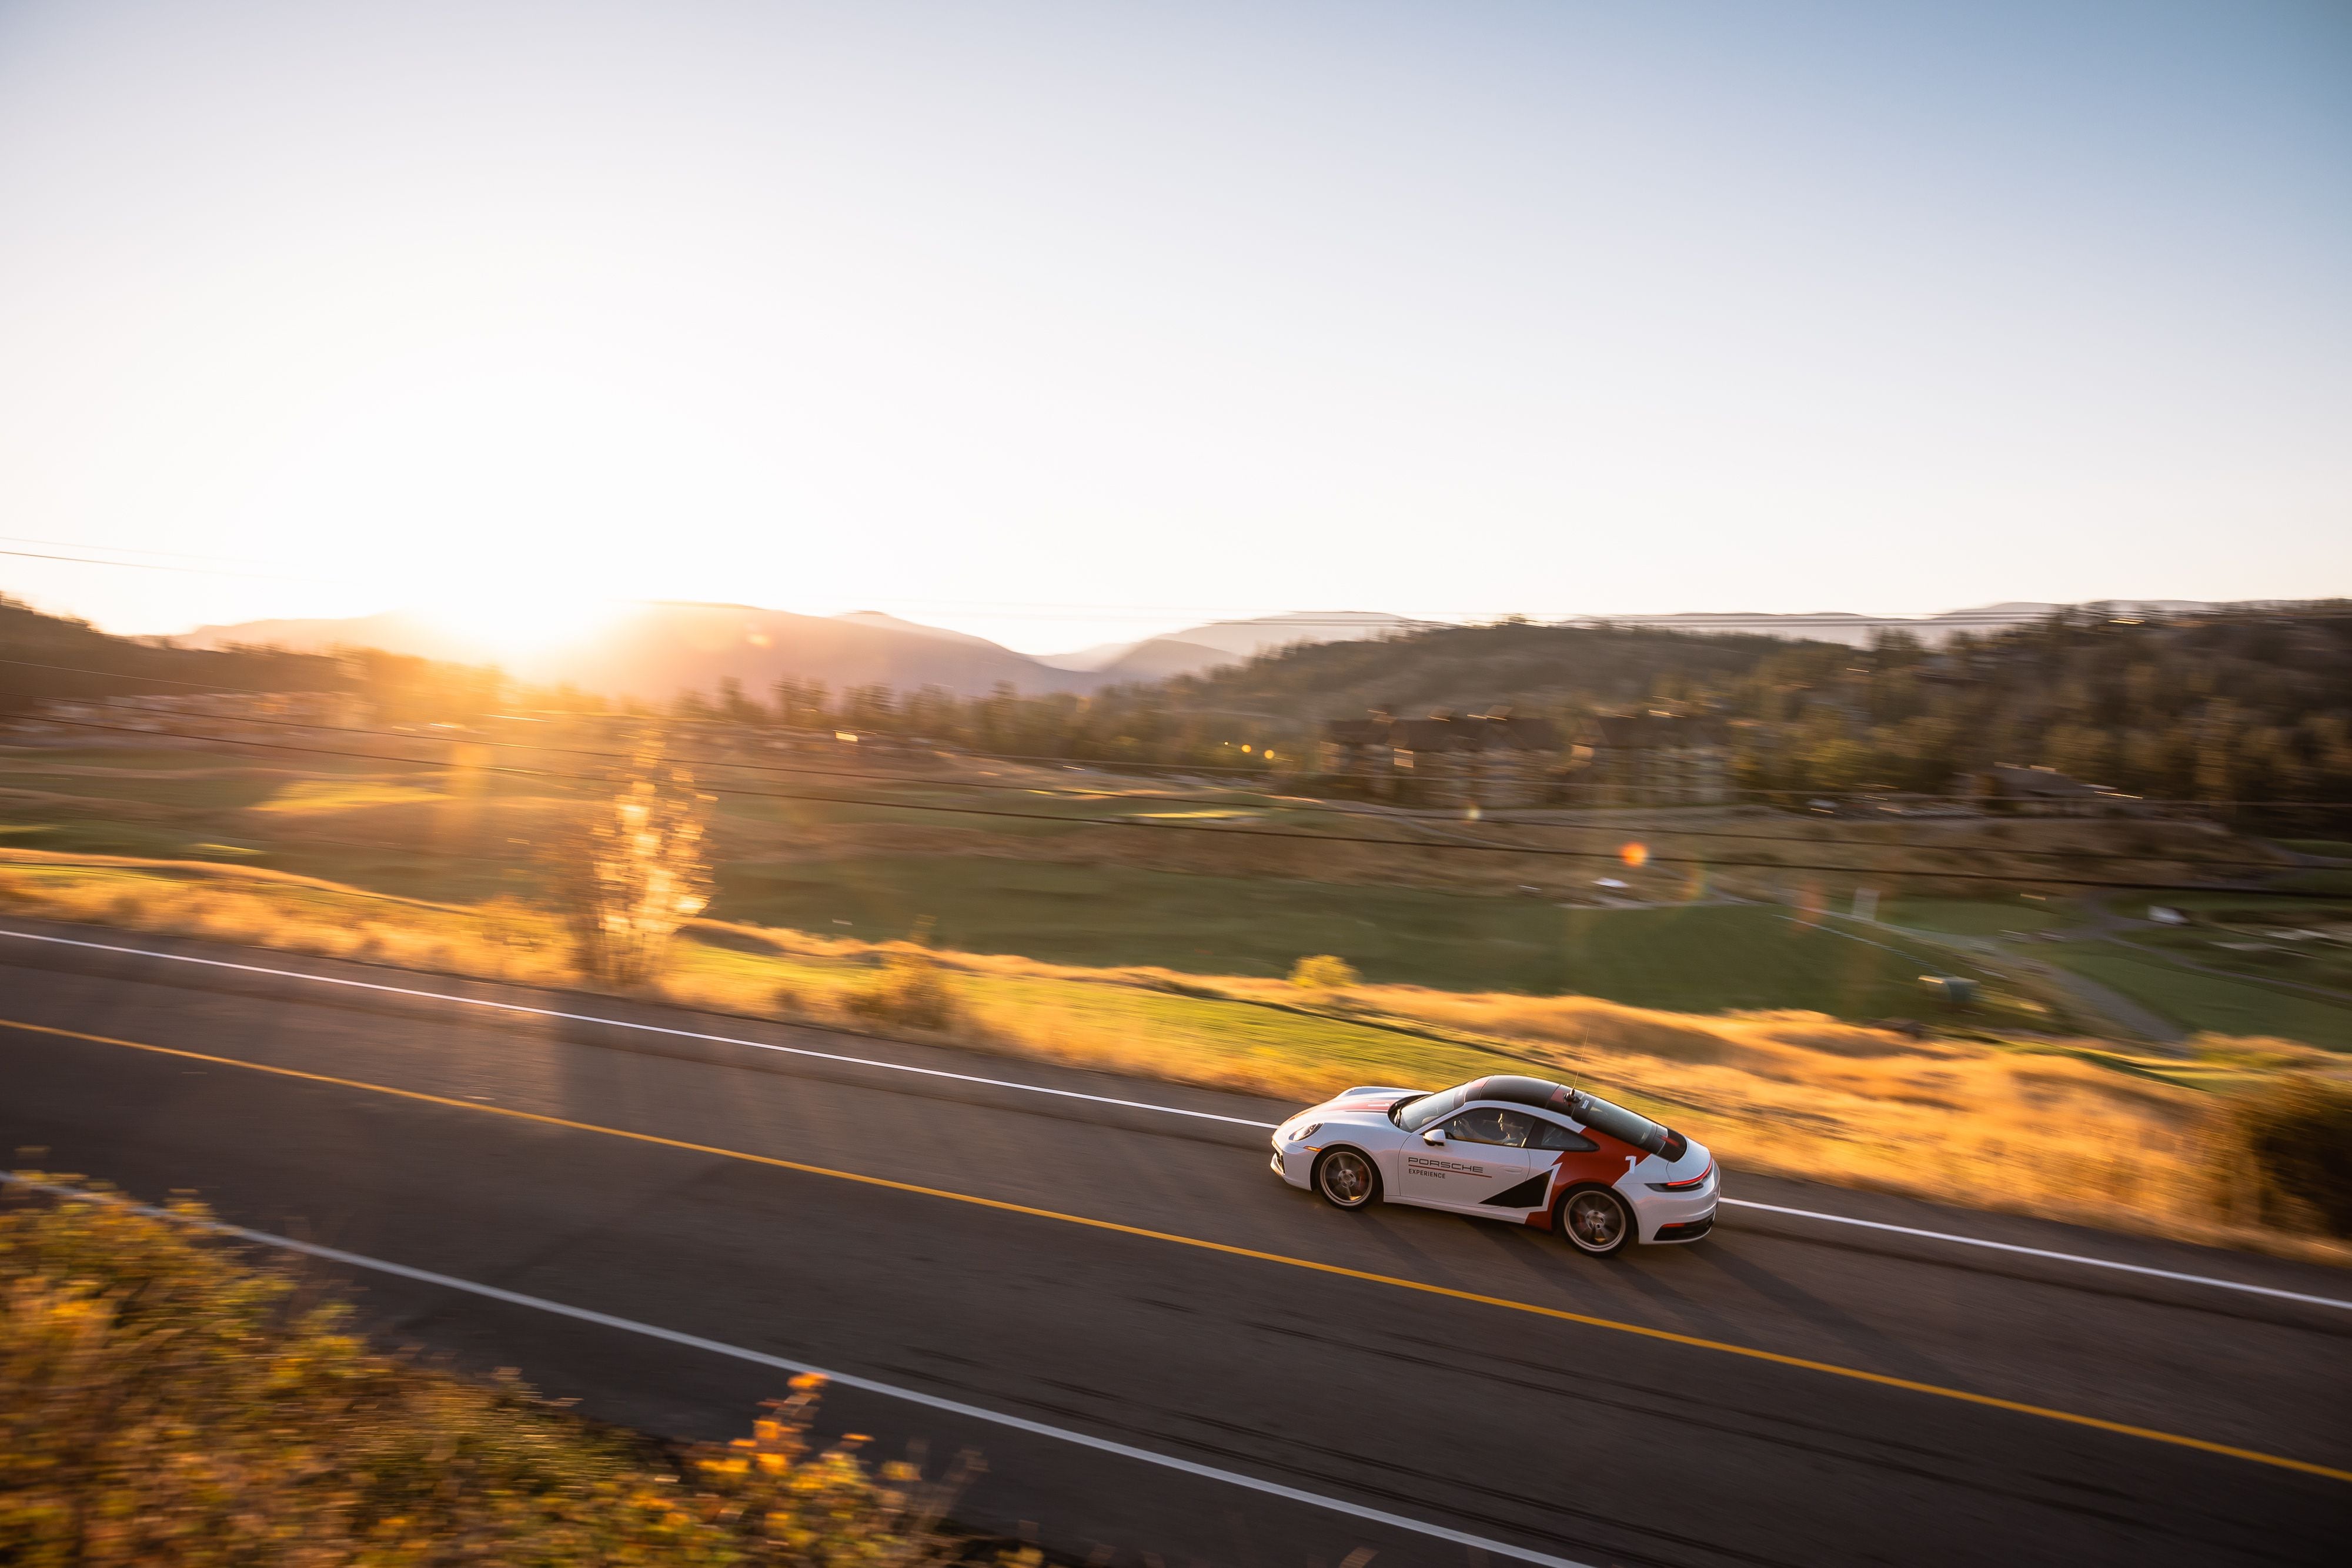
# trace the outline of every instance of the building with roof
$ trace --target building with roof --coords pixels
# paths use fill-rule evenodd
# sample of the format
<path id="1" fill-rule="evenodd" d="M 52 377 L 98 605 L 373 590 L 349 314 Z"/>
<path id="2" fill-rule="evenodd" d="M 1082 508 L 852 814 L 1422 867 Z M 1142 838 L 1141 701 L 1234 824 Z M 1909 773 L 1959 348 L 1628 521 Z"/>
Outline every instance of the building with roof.
<path id="1" fill-rule="evenodd" d="M 1954 792 L 1972 795 L 1979 804 L 1991 809 L 2034 815 L 2108 815 L 2142 810 L 2140 800 L 2107 786 L 2085 782 L 2047 767 L 1997 764 L 1965 780 L 1969 787 Z"/>
<path id="2" fill-rule="evenodd" d="M 1516 716 L 1507 706 L 1460 717 L 1440 709 L 1423 718 L 1397 719 L 1377 713 L 1366 719 L 1326 721 L 1319 748 L 1324 775 L 1345 779 L 1369 794 L 1431 805 L 1523 806 L 1544 803 L 1563 758 L 1559 729 L 1550 719 Z"/>
<path id="3" fill-rule="evenodd" d="M 1671 806 L 1717 805 L 1730 801 L 1729 755 L 1719 728 L 1708 720 L 1654 710 L 1633 714 L 1596 716 L 1579 731 L 1569 766 L 1567 796 L 1574 804 L 1602 806 L 1663 805 Z"/>

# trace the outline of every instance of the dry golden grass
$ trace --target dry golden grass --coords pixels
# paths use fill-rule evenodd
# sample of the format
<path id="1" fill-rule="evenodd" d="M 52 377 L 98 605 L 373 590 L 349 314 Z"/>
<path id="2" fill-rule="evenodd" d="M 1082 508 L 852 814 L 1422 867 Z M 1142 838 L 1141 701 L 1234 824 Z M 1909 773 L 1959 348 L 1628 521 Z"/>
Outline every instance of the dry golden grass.
<path id="1" fill-rule="evenodd" d="M 2200 1039 L 2193 1059 L 2147 1059 L 2104 1041 L 1919 1039 L 1805 1013 L 1708 1016 L 1655 1011 L 1581 997 L 1543 998 L 1360 985 L 1335 991 L 1256 977 L 1196 976 L 1148 967 L 1090 970 L 1018 957 L 942 953 L 922 960 L 944 993 L 915 1010 L 881 1004 L 915 947 L 704 921 L 670 971 L 634 993 L 731 1013 L 869 1030 L 1308 1103 L 1352 1082 L 1439 1085 L 1489 1071 L 1522 1070 L 1574 1080 L 1651 1111 L 1707 1143 L 1733 1167 L 2349 1263 L 2352 1249 L 2271 1222 L 2248 1196 L 2221 1182 L 2233 1097 L 2291 1070 L 2342 1076 L 2342 1058 L 2289 1041 Z M 372 897 L 331 884 L 224 866 L 186 876 L 131 862 L 107 868 L 47 864 L 20 854 L 0 859 L 0 907 L 56 919 L 107 924 L 540 985 L 581 985 L 559 921 L 511 900 L 463 908 Z"/>
<path id="2" fill-rule="evenodd" d="M 0 1561 L 32 1568 L 415 1568 L 463 1563 L 607 1568 L 916 1568 L 983 1561 L 940 1521 L 974 1467 L 969 1458 L 929 1480 L 909 1462 L 872 1463 L 854 1437 L 821 1448 L 810 1432 L 822 1376 L 774 1375 L 768 1413 L 733 1442 L 673 1448 L 592 1426 L 505 1375 L 486 1385 L 368 1350 L 341 1308 L 275 1261 L 245 1256 L 201 1234 L 205 1210 L 175 1202 L 176 1221 L 133 1211 L 100 1189 L 90 1201 L 57 1200 L 16 1187 L 0 1218 Z M 1034 1552 L 995 1560 L 1036 1568 Z M 44 1184 L 83 1191 L 70 1177 Z"/>

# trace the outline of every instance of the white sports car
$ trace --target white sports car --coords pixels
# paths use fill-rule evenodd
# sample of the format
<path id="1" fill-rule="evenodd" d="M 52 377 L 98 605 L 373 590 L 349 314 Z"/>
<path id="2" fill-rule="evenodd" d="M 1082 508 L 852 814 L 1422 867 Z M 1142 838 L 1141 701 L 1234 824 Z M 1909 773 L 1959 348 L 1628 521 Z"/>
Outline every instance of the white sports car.
<path id="1" fill-rule="evenodd" d="M 1360 1209 L 1384 1198 L 1559 1231 L 1582 1251 L 1602 1258 L 1630 1244 L 1696 1241 L 1712 1228 L 1720 1183 L 1712 1155 L 1703 1146 L 1635 1113 L 1564 1085 L 1527 1077 L 1497 1074 L 1433 1093 L 1396 1087 L 1358 1086 L 1291 1117 L 1274 1134 L 1272 1168 L 1292 1186 L 1313 1190 L 1343 1209 Z"/>

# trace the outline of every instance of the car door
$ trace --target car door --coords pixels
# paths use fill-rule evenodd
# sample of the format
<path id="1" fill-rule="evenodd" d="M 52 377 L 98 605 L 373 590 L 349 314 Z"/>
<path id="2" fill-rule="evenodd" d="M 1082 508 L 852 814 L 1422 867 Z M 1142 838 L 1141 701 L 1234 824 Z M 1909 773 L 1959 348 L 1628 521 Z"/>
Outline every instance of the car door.
<path id="1" fill-rule="evenodd" d="M 1523 1112 L 1491 1105 L 1468 1108 L 1406 1141 L 1400 1162 L 1402 1177 L 1397 1196 L 1404 1201 L 1449 1208 L 1475 1208 L 1522 1183 L 1530 1172 L 1526 1144 L 1535 1119 Z M 1433 1143 L 1431 1133 L 1442 1134 Z"/>
<path id="2" fill-rule="evenodd" d="M 1567 1122 L 1538 1114 L 1528 1145 L 1530 1182 L 1519 1207 L 1529 1213 L 1547 1209 L 1551 1201 L 1570 1186 L 1591 1181 L 1612 1186 L 1630 1167 Z"/>

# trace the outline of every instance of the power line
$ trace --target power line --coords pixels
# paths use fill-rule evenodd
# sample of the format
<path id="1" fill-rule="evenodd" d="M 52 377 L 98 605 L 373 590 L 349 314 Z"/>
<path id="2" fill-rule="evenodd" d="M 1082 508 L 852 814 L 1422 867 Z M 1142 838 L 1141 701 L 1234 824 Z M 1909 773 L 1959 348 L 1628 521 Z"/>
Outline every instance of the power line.
<path id="1" fill-rule="evenodd" d="M 1633 829 L 1622 824 L 1529 822 L 1505 820 L 1484 825 L 1528 831 L 1618 835 L 1631 831 L 1649 831 L 1677 837 L 1771 842 L 1848 844 L 1861 849 L 1951 852 L 1958 846 L 1899 839 L 1826 838 L 1792 834 L 1753 833 L 1673 825 Z M 594 750 L 533 741 L 504 741 L 476 737 L 415 736 L 397 731 L 255 716 L 194 716 L 220 723 L 261 724 L 280 727 L 439 744 L 482 746 L 505 750 L 541 752 L 625 762 L 635 753 Z M 836 778 L 918 788 L 997 790 L 1005 787 L 979 780 L 934 779 L 704 756 L 675 758 L 691 765 L 816 778 Z M 2293 869 L 2277 862 L 2074 849 L 2002 848 L 2003 855 L 2041 860 L 2138 861 L 2251 871 L 2276 871 Z M 1458 825 L 1464 819 L 1452 811 L 1391 808 L 1371 819 Z M 1352 817 L 1371 815 L 1311 798 L 1284 797 L 1287 807 Z M 1103 798 L 1105 790 L 1042 791 L 1064 798 Z M 1003 759 L 988 754 L 959 753 L 988 759 Z M 121 711 L 121 704 L 96 704 Z"/>
<path id="2" fill-rule="evenodd" d="M 2032 626 L 2070 612 L 2146 610 L 2139 615 L 2106 614 L 2106 622 L 2130 623 L 2255 612 L 2296 619 L 2352 619 L 2352 609 L 2321 609 L 2342 600 L 2223 601 L 2185 611 L 2121 600 L 2053 605 L 2044 613 L 2023 617 L 1990 610 L 1948 612 L 1921 616 L 1875 615 L 1855 612 L 1694 612 L 1610 614 L 1574 613 L 1543 620 L 1516 612 L 1475 611 L 1433 619 L 1368 612 L 1353 615 L 1248 612 L 1238 607 L 1080 605 L 991 601 L 922 601 L 898 599 L 885 601 L 981 614 L 990 619 L 1096 622 L 1109 619 L 1151 620 L 1193 614 L 1217 617 L 1224 623 L 1362 629 L 1385 620 L 1384 632 L 1479 629 L 1517 619 L 1535 628 L 1613 628 L 1699 634 L 1773 636 L 1768 628 L 1928 632 Z M 1 549 L 0 555 L 76 563 L 325 584 L 351 584 L 365 579 L 290 575 Z M 86 544 L 68 548 L 113 549 L 121 553 L 180 555 L 184 559 L 240 559 Z"/>
<path id="3" fill-rule="evenodd" d="M 90 564 L 173 572 L 332 585 L 353 580 L 315 577 L 247 571 L 228 569 L 142 561 L 113 560 L 96 558 L 5 549 L 0 549 L 0 556 L 83 564 Z"/>
<path id="4" fill-rule="evenodd" d="M 1279 777 L 1279 771 L 1251 764 L 1088 758 L 1057 754 L 1018 754 L 978 751 L 956 746 L 957 755 L 989 760 L 1044 763 L 1122 771 L 1148 769 L 1189 774 L 1228 772 L 1260 779 Z M 1891 795 L 1907 801 L 1973 802 L 1984 798 L 1974 794 L 1822 787 L 1756 788 L 1724 786 L 1717 792 L 1769 801 L 1800 798 L 1879 801 Z M 2209 800 L 2117 794 L 2111 797 L 2085 797 L 2105 803 L 2185 807 L 2202 810 L 2240 807 L 2352 808 L 2352 800 Z M 684 727 L 726 727 L 734 721 L 717 718 L 567 710 L 540 710 L 530 716 L 624 724 L 658 723 Z M 1397 770 L 1313 773 L 1314 778 L 1357 780 L 1398 779 Z M 210 690 L 269 695 L 256 688 L 205 687 Z M 1669 802 L 1648 809 L 1668 809 L 1691 802 Z M 839 727 L 860 727 L 845 719 Z M 1519 823 L 1530 827 L 1569 824 Z M 1194 713 L 1205 710 L 1187 709 L 1173 712 Z"/>
<path id="5" fill-rule="evenodd" d="M 1088 818 L 971 806 L 919 804 L 845 796 L 756 790 L 697 783 L 697 791 L 734 797 L 863 807 L 886 810 L 1055 823 L 1077 827 L 1117 828 L 1148 831 L 1203 833 L 1228 839 L 1295 841 L 1320 844 L 1353 844 L 1407 851 L 1499 853 L 1535 858 L 1622 862 L 1618 852 L 1409 840 L 1265 829 L 1220 828 L 1201 824 L 1123 817 Z M 1895 872 L 1880 867 L 1769 861 L 1738 861 L 1693 856 L 1650 855 L 1644 863 L 1688 865 L 1699 869 L 1821 872 L 1852 875 L 2096 888 L 2118 891 L 2183 891 L 2185 883 L 1946 871 Z M 216 746 L 247 747 L 443 768 L 454 766 L 448 762 L 230 737 L 190 737 Z M 478 763 L 471 770 L 507 776 L 593 783 L 605 782 L 594 776 Z M 80 728 L 148 736 L 152 731 L 53 717 L 45 721 Z M 2271 889 L 2226 889 L 2249 895 L 2279 893 Z"/>
<path id="6" fill-rule="evenodd" d="M 1068 755 L 993 753 L 955 747 L 956 755 L 987 760 L 1034 762 L 1124 771 L 1149 769 L 1181 773 L 1230 772 L 1262 779 L 1269 777 L 1268 769 L 1255 765 L 1073 757 Z M 340 695 L 311 691 L 283 693 L 246 686 L 236 686 L 0 657 L 0 664 L 127 679 L 227 695 Z M 2208 809 L 2247 806 L 2338 809 L 2352 807 L 2352 800 L 2221 800 L 2124 795 L 2116 799 L 2137 804 Z M 677 716 L 564 710 L 543 710 L 530 716 L 625 724 L 657 723 L 683 727 L 714 727 L 726 721 Z M 1823 788 L 1747 789 L 1727 787 L 1720 792 L 1771 800 L 1799 797 L 1875 800 L 1880 791 Z M 1969 801 L 1981 797 L 1900 790 L 1905 800 Z M 1357 779 L 1395 778 L 1394 772 L 1318 773 L 1318 778 Z M 224 722 L 291 723 L 306 727 L 336 728 L 247 716 L 215 716 Z M 182 651 L 236 656 L 227 650 Z M 353 733 L 394 735 L 399 732 L 353 729 Z M 475 745 L 524 745 L 477 739 Z M 1570 824 L 1520 823 L 1528 827 L 1574 826 Z M 328 655 L 289 653 L 293 658 L 324 658 Z"/>
<path id="7" fill-rule="evenodd" d="M 1076 758 L 1065 755 L 992 753 L 954 747 L 954 755 L 982 760 L 1042 763 L 1124 771 L 1148 768 L 1178 773 L 1223 772 L 1244 774 L 1255 780 L 1270 779 L 1268 769 L 1250 765 Z M 0 664 L 134 680 L 226 695 L 344 695 L 320 692 L 277 693 L 265 690 L 0 657 Z M 2205 810 L 2249 806 L 2336 810 L 2352 808 L 2352 800 L 2212 800 L 2137 796 L 2085 798 L 2148 806 L 2177 806 Z M 682 717 L 546 709 L 530 716 L 624 724 L 657 724 L 692 728 L 718 727 L 725 721 Z M 1804 798 L 1872 801 L 1881 799 L 1879 792 L 1865 789 L 1768 789 L 1726 787 L 1719 792 L 1769 800 Z M 259 723 L 405 739 L 437 740 L 450 737 L 405 735 L 401 732 L 248 716 L 181 716 L 238 723 Z M 693 761 L 754 770 L 901 781 L 900 776 L 832 772 L 789 764 L 748 762 L 706 757 Z M 627 756 L 527 742 L 505 742 L 467 736 L 466 743 L 513 749 L 542 749 L 608 758 Z M 1650 830 L 1700 836 L 1810 842 L 1820 841 L 1797 835 L 1752 835 L 1670 827 Z M 1538 830 L 1621 831 L 1615 825 L 1516 821 L 1495 823 Z M 1387 814 L 1407 820 L 1453 821 L 1443 810 L 1386 808 Z M 1973 801 L 1981 796 L 1899 791 L 1904 800 L 1928 801 Z M 1316 778 L 1360 780 L 1396 778 L 1392 772 L 1316 773 Z M 2063 853 L 2089 858 L 2125 858 L 2091 852 L 2008 850 L 2005 853 L 2047 856 Z M 942 788 L 992 788 L 974 781 L 906 779 Z M 1878 847 L 1900 847 L 1895 841 L 1854 841 Z M 2186 862 L 2182 863 L 2265 864 L 2269 862 Z M 1645 809 L 1660 810 L 1688 803 L 1673 801 Z M 117 707 L 121 705 L 89 699 L 98 706 Z"/>
<path id="8" fill-rule="evenodd" d="M 1170 762 L 1121 758 L 1097 758 L 1055 754 L 1019 754 L 977 751 L 956 745 L 955 755 L 983 760 L 1044 763 L 1115 771 L 1148 769 L 1192 774 L 1227 771 L 1262 780 L 1281 775 L 1250 764 Z M 1876 801 L 1890 794 L 1906 800 L 1969 802 L 1984 799 L 1980 795 L 1823 788 L 1751 789 L 1726 786 L 1720 793 L 1769 800 L 1800 798 Z M 2352 809 L 2352 800 L 2237 800 L 2118 795 L 2084 798 L 2100 802 L 2213 809 L 2245 806 Z M 730 720 L 543 709 L 530 716 L 626 724 L 659 723 L 669 727 L 725 728 Z M 1395 779 L 1397 771 L 1317 772 L 1311 777 L 1332 779 Z M 1516 826 L 1572 828 L 1579 824 L 1515 822 Z M 1640 809 L 1674 809 L 1690 802 L 1668 802 Z M 1388 808 L 1396 814 L 1411 816 L 1412 809 Z M 215 688 L 221 691 L 259 691 L 252 688 Z M 1428 813 L 1434 820 L 1443 814 L 1433 810 Z M 1601 824 L 1591 831 L 1609 831 Z"/>
<path id="9" fill-rule="evenodd" d="M 194 682 L 124 671 L 116 671 L 0 657 L 0 664 L 161 684 L 226 695 L 278 695 L 289 694 L 249 687 L 222 685 L 215 683 Z M 327 655 L 307 654 L 288 650 L 268 649 L 250 651 L 140 647 L 141 653 L 200 657 L 211 655 L 226 658 L 251 657 L 254 652 L 294 658 L 323 658 Z"/>

